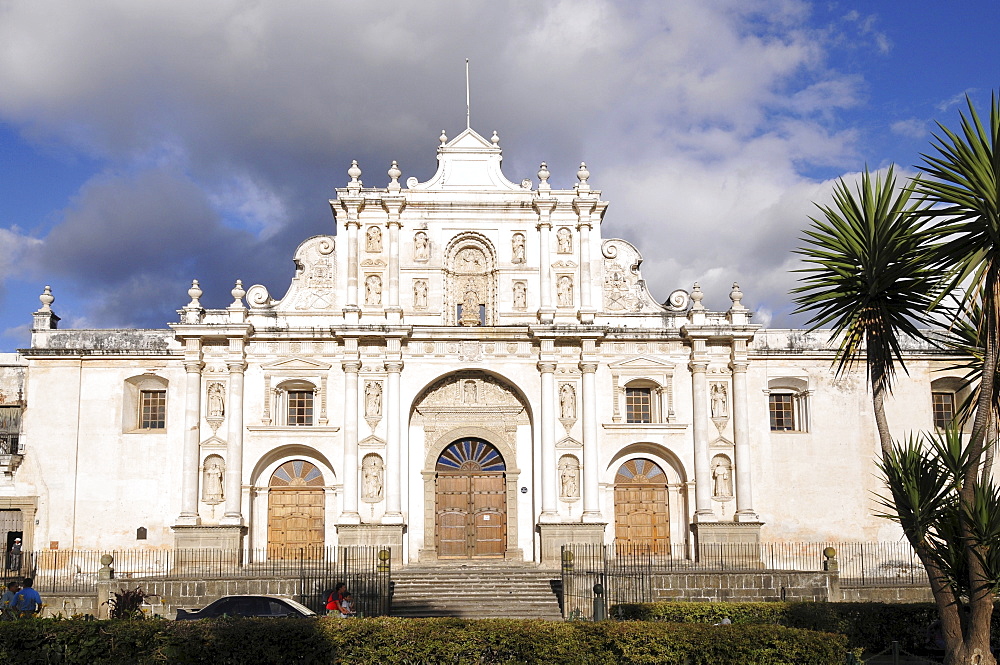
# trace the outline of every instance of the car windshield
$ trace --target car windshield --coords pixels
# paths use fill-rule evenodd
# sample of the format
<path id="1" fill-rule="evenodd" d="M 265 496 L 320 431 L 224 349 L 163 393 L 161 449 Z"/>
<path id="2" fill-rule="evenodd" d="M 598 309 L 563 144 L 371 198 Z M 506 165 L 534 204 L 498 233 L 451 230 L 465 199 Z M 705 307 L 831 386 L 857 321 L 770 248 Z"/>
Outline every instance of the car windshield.
<path id="1" fill-rule="evenodd" d="M 309 616 L 314 616 L 316 613 L 312 610 L 298 602 L 294 600 L 288 599 L 281 599 L 286 603 L 293 608 L 299 611 L 304 615 Z"/>

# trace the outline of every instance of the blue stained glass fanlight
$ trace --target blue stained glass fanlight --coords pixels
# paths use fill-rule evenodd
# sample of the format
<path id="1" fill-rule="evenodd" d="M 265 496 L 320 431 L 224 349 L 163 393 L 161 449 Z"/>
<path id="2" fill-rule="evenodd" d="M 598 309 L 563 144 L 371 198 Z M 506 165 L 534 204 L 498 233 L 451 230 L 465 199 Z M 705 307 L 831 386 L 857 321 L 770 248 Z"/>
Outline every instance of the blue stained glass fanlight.
<path id="1" fill-rule="evenodd" d="M 437 461 L 436 469 L 440 471 L 456 471 L 463 470 L 476 471 L 499 472 L 505 471 L 505 462 L 495 447 L 482 439 L 470 438 L 453 442 L 442 452 Z"/>
<path id="2" fill-rule="evenodd" d="M 666 478 L 664 472 L 657 464 L 650 460 L 641 458 L 637 458 L 627 462 L 620 467 L 617 473 L 616 482 L 623 482 L 627 483 L 636 482 L 648 482 L 655 483 L 666 482 Z"/>

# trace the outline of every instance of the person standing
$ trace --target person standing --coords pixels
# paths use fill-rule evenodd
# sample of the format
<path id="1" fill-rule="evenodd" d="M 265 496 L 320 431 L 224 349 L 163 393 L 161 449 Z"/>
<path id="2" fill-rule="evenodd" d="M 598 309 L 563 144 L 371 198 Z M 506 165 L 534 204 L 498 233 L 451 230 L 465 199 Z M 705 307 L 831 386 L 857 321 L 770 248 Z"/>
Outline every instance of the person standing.
<path id="1" fill-rule="evenodd" d="M 11 620 L 15 618 L 14 607 L 16 602 L 17 592 L 21 589 L 17 581 L 11 580 L 7 585 L 6 589 L 0 597 L 0 620 Z"/>
<path id="2" fill-rule="evenodd" d="M 22 555 L 22 542 L 20 537 L 16 537 L 9 552 L 7 562 L 7 568 L 16 571 L 20 570 Z"/>
<path id="3" fill-rule="evenodd" d="M 40 614 L 42 607 L 42 600 L 39 593 L 33 587 L 33 578 L 25 578 L 23 584 L 23 588 L 17 593 L 14 608 L 16 613 L 19 617 L 23 617 Z"/>

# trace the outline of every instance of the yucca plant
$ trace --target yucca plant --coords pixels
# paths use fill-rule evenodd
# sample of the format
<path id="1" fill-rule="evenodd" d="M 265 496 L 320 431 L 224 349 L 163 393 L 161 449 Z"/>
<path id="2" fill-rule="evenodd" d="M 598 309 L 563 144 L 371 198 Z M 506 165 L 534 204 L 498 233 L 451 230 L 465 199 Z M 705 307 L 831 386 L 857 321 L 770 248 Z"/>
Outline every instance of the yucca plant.
<path id="1" fill-rule="evenodd" d="M 911 202 L 912 190 L 896 185 L 894 168 L 890 167 L 884 176 L 871 174 L 866 168 L 854 190 L 842 179 L 835 185 L 833 206 L 817 205 L 823 214 L 822 218 L 811 218 L 812 224 L 805 232 L 804 245 L 795 251 L 804 258 L 802 284 L 793 290 L 796 312 L 810 314 L 810 330 L 830 326 L 832 339 L 841 338 L 837 359 L 838 376 L 864 359 L 873 394 L 873 407 L 883 452 L 890 450 L 892 441 L 883 407 L 884 399 L 891 390 L 897 363 L 905 371 L 900 339 L 907 336 L 920 339 L 926 336 L 925 326 L 932 320 L 928 312 L 933 302 L 938 273 L 929 266 L 928 255 L 931 243 L 917 202 Z"/>
<path id="2" fill-rule="evenodd" d="M 989 127 L 983 125 L 972 102 L 967 97 L 967 113 L 961 113 L 961 130 L 955 133 L 940 123 L 932 143 L 935 152 L 923 155 L 925 177 L 915 182 L 913 190 L 927 206 L 921 213 L 927 217 L 936 244 L 931 248 L 931 264 L 946 275 L 944 287 L 935 304 L 957 292 L 959 307 L 975 324 L 965 331 L 970 348 L 976 349 L 979 381 L 975 405 L 970 415 L 972 426 L 962 451 L 969 462 L 962 467 L 958 495 L 956 556 L 963 557 L 967 580 L 957 587 L 934 588 L 946 646 L 946 663 L 996 664 L 989 642 L 996 591 L 996 571 L 991 569 L 995 544 L 986 539 L 992 527 L 988 512 L 999 507 L 990 503 L 996 493 L 987 468 L 989 434 L 995 429 L 996 401 L 995 381 L 1000 349 L 1000 184 L 1000 157 L 995 150 L 1000 138 L 1000 101 L 995 93 L 991 100 Z M 957 589 L 967 588 L 965 597 Z"/>

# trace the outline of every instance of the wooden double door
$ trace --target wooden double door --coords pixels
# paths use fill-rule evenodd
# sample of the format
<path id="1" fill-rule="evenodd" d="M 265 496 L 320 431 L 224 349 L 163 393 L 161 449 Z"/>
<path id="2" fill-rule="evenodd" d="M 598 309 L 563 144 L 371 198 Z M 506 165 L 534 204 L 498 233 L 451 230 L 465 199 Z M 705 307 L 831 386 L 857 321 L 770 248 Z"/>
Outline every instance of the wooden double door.
<path id="1" fill-rule="evenodd" d="M 615 514 L 616 544 L 622 553 L 634 551 L 669 554 L 670 550 L 668 500 L 666 477 L 660 466 L 648 459 L 639 458 L 628 461 L 620 467 L 615 479 Z"/>
<path id="2" fill-rule="evenodd" d="M 437 556 L 446 558 L 503 557 L 506 552 L 507 528 L 507 498 L 504 462 L 493 446 L 479 439 L 465 439 L 451 444 L 439 458 L 436 469 L 435 488 L 435 533 Z"/>
<path id="3" fill-rule="evenodd" d="M 294 460 L 284 464 L 276 470 L 271 479 L 268 497 L 268 546 L 270 559 L 323 559 L 325 536 L 325 497 L 322 473 L 312 464 L 303 460 Z"/>

